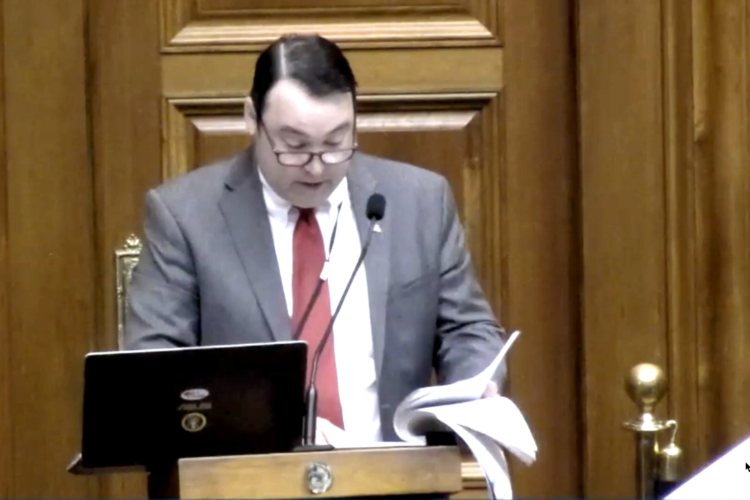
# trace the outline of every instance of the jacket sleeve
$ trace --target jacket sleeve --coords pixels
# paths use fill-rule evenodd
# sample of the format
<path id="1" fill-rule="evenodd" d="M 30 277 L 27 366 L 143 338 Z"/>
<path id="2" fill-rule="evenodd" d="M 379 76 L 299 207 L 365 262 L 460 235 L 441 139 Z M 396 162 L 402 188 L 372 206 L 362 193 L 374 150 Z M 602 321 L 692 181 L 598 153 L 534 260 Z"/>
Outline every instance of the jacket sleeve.
<path id="1" fill-rule="evenodd" d="M 489 365 L 499 352 L 504 342 L 504 331 L 496 319 L 475 275 L 465 239 L 465 233 L 458 216 L 453 195 L 447 181 L 443 180 L 442 202 L 442 228 L 440 258 L 440 284 L 435 361 L 439 383 L 450 383 L 476 375 Z M 507 369 L 503 362 L 494 377 L 499 387 L 503 385 Z"/>
<path id="2" fill-rule="evenodd" d="M 144 230 L 145 239 L 139 261 L 133 272 L 128 291 L 128 304 L 125 322 L 124 349 L 148 349 L 192 346 L 198 344 L 200 323 L 197 281 L 194 262 L 189 245 L 177 221 L 157 192 L 153 190 L 146 195 Z"/>

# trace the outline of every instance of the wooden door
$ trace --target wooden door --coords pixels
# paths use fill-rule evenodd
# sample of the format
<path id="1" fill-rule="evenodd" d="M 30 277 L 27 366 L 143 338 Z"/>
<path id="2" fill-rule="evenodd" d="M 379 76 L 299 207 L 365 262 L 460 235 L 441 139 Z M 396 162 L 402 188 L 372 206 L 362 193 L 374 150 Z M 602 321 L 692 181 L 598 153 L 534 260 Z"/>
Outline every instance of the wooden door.
<path id="1" fill-rule="evenodd" d="M 165 0 L 146 2 L 100 0 L 92 2 L 89 40 L 92 66 L 92 127 L 94 150 L 97 237 L 102 290 L 112 290 L 115 280 L 112 255 L 131 233 L 141 234 L 143 195 L 148 188 L 240 150 L 249 143 L 242 119 L 243 99 L 249 92 L 256 56 L 267 44 L 286 32 L 317 32 L 336 41 L 345 49 L 359 82 L 359 141 L 364 151 L 420 165 L 444 174 L 452 184 L 478 274 L 495 312 L 508 329 L 519 327 L 528 330 L 513 355 L 511 390 L 530 419 L 543 453 L 534 471 L 518 470 L 514 484 L 518 494 L 536 496 L 577 495 L 578 481 L 576 393 L 572 304 L 567 259 L 571 258 L 568 167 L 571 152 L 565 134 L 555 136 L 567 123 L 560 115 L 573 109 L 567 82 L 547 104 L 552 104 L 554 121 L 525 114 L 535 106 L 534 81 L 517 91 L 516 122 L 507 130 L 504 57 L 504 2 L 496 0 L 332 0 L 313 2 L 306 0 Z M 555 171 L 528 169 L 536 155 L 521 152 L 512 166 L 507 163 L 506 132 L 520 143 L 547 136 L 551 148 L 541 155 Z M 116 326 L 114 292 L 100 295 L 100 348 L 114 348 Z M 103 497 L 143 495 L 143 480 L 117 476 L 104 482 Z M 528 16 L 514 29 L 519 38 L 540 28 L 530 22 L 532 3 L 516 2 L 515 13 Z M 535 77 L 544 73 L 541 63 L 531 67 L 518 50 L 515 73 Z M 569 75 L 565 66 L 550 72 L 559 81 Z M 554 479 L 540 483 L 537 475 L 543 466 Z M 561 464 L 550 449 L 575 457 Z M 540 277 L 533 265 L 541 262 L 548 273 Z M 567 12 L 565 1 L 549 12 Z M 565 31 L 556 30 L 554 38 L 564 38 Z M 556 219 L 549 214 L 562 207 Z M 513 202 L 519 211 L 511 216 Z"/>

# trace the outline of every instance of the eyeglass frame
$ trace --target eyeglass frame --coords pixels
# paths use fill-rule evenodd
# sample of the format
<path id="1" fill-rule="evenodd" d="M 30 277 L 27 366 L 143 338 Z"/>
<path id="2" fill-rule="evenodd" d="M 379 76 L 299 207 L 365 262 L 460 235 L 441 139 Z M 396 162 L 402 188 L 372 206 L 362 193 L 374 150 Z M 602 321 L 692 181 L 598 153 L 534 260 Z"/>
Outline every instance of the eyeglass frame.
<path id="1" fill-rule="evenodd" d="M 353 143 L 351 147 L 341 149 L 315 152 L 313 151 L 301 151 L 297 152 L 283 151 L 278 151 L 275 143 L 262 120 L 258 120 L 259 129 L 263 130 L 273 152 L 276 155 L 278 163 L 287 167 L 304 168 L 312 162 L 313 158 L 318 157 L 322 165 L 327 166 L 332 166 L 339 165 L 351 159 L 358 149 L 358 142 L 354 139 L 356 136 L 356 122 L 352 129 Z M 324 154 L 340 152 L 344 152 L 348 150 L 351 154 L 345 159 L 334 163 L 326 162 L 323 158 Z M 281 155 L 308 155 L 307 161 L 299 164 L 289 164 L 281 161 Z"/>

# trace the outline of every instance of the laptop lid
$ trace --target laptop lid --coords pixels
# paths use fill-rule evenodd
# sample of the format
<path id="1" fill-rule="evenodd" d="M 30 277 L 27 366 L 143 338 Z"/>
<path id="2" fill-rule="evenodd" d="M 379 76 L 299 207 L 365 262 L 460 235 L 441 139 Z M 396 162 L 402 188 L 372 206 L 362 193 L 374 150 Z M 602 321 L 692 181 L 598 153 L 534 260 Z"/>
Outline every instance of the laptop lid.
<path id="1" fill-rule="evenodd" d="M 304 341 L 275 343 L 90 353 L 85 358 L 82 455 L 82 466 L 88 468 L 158 466 L 186 457 L 288 452 L 301 443 L 304 413 L 304 391 L 307 345 Z"/>

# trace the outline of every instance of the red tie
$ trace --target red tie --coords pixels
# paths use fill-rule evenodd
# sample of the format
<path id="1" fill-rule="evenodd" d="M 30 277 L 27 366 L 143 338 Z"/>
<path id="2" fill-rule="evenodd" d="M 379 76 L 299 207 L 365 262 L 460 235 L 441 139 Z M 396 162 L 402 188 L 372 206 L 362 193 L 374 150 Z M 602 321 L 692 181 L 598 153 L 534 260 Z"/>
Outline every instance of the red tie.
<path id="1" fill-rule="evenodd" d="M 316 286 L 325 261 L 325 252 L 323 238 L 313 209 L 299 209 L 300 214 L 293 235 L 293 307 L 292 322 L 295 332 Z M 316 383 L 318 395 L 318 415 L 343 429 L 343 419 L 339 393 L 332 333 L 320 357 L 317 370 Z M 331 310 L 328 283 L 327 280 L 322 286 L 319 296 L 298 339 L 307 341 L 309 347 L 307 361 L 307 386 L 309 382 L 313 355 L 319 344 L 331 319 Z"/>

